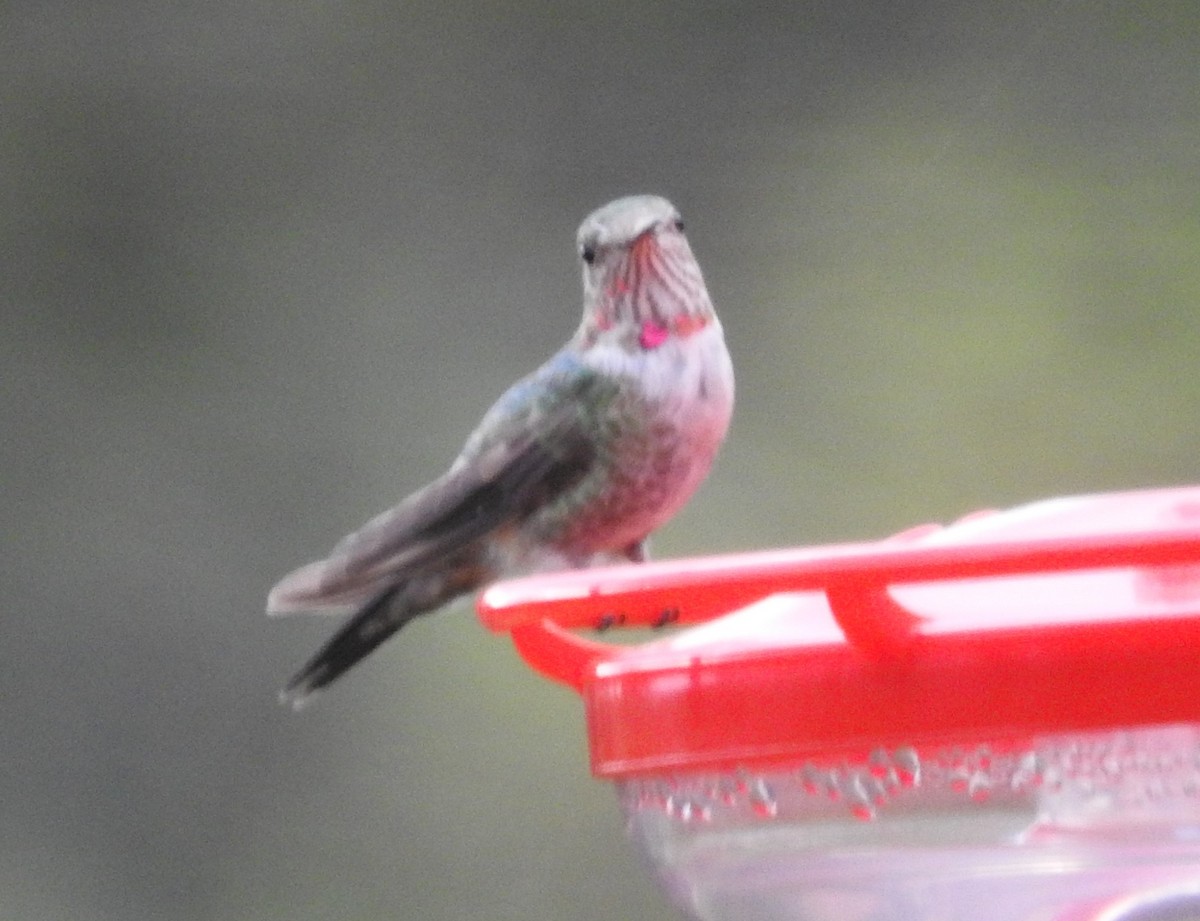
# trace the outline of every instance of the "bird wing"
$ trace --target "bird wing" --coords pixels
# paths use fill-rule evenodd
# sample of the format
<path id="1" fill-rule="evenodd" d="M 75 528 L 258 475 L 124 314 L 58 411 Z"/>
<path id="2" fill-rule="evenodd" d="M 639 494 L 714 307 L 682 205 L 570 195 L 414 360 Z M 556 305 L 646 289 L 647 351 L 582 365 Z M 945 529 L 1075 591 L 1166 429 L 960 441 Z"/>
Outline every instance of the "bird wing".
<path id="1" fill-rule="evenodd" d="M 587 418 L 612 397 L 616 385 L 575 361 L 563 367 L 552 363 L 510 389 L 491 410 L 451 470 L 340 541 L 326 559 L 311 563 L 284 577 L 269 594 L 268 612 L 277 614 L 328 608 L 339 609 L 363 601 L 433 562 L 464 552 L 484 536 L 518 522 L 577 483 L 591 468 L 598 454 L 593 428 Z"/>

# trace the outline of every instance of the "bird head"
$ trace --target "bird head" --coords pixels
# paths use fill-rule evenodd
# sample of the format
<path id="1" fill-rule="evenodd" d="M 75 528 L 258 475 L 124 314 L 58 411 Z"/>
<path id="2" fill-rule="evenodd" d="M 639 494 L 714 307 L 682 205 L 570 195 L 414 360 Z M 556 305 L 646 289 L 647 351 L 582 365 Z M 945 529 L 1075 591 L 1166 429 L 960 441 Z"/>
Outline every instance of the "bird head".
<path id="1" fill-rule="evenodd" d="M 628 346 L 645 349 L 656 348 L 673 336 L 688 336 L 714 321 L 715 314 L 700 270 L 686 238 L 683 221 L 673 205 L 661 197 L 646 195 L 621 198 L 602 207 L 583 220 L 577 235 L 578 251 L 583 264 L 584 314 L 579 335 L 587 344 L 607 335 Z"/>

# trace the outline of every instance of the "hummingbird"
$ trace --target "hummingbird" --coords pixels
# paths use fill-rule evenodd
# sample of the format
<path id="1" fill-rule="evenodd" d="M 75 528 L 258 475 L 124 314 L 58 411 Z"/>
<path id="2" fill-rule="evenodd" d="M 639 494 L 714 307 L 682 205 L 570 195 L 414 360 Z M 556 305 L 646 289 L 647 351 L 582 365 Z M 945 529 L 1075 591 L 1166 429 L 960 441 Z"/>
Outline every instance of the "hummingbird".
<path id="1" fill-rule="evenodd" d="M 648 537 L 682 508 L 708 473 L 729 426 L 733 406 L 734 377 L 721 326 L 676 208 L 661 196 L 641 195 L 620 198 L 591 213 L 578 228 L 577 247 L 582 266 L 583 315 L 574 337 L 541 367 L 509 388 L 489 410 L 446 472 L 340 541 L 326 557 L 287 574 L 269 593 L 267 609 L 272 616 L 310 610 L 349 613 L 345 623 L 288 682 L 280 698 L 298 708 L 311 694 L 334 681 L 411 620 L 504 577 L 645 560 Z"/>

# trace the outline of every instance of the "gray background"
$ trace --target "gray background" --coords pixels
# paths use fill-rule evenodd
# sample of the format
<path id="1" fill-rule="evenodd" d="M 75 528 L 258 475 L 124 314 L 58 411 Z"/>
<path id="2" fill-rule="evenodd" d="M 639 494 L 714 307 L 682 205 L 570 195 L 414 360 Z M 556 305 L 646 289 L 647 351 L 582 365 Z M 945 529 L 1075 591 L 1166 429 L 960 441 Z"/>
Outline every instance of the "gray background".
<path id="1" fill-rule="evenodd" d="M 495 394 L 558 347 L 578 322 L 578 281 L 571 236 L 584 213 L 620 193 L 658 191 L 679 204 L 724 320 L 740 378 L 732 437 L 707 487 L 655 543 L 658 557 L 882 536 L 909 525 L 1048 495 L 1199 480 L 1200 8 L 1192 2 L 706 4 L 612 3 L 65 3 L 15 1 L 0 12 L 0 341 L 4 616 L 0 624 L 0 915 L 7 919 L 673 918 L 626 842 L 612 790 L 588 776 L 579 701 L 529 674 L 505 641 L 480 629 L 468 608 L 418 622 L 300 717 L 276 706 L 275 689 L 330 631 L 329 621 L 268 621 L 260 611 L 271 582 L 440 470 Z"/>

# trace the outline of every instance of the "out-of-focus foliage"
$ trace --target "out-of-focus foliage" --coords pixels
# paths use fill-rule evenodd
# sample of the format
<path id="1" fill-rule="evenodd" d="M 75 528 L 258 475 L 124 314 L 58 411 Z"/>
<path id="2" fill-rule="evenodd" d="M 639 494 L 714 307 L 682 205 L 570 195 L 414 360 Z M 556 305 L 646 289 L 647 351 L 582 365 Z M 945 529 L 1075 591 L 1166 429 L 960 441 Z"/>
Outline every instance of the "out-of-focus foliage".
<path id="1" fill-rule="evenodd" d="M 260 609 L 272 581 L 440 470 L 496 393 L 571 334 L 579 305 L 571 234 L 586 211 L 621 193 L 658 191 L 680 205 L 726 326 L 740 381 L 733 436 L 708 486 L 654 545 L 661 556 L 882 536 L 911 524 L 1060 493 L 1187 482 L 1200 479 L 1200 6 L 1177 2 L 718 4 L 305 3 L 79 4 L 16 1 L 0 10 L 0 402 L 4 589 L 0 916 L 98 919 L 671 918 L 627 844 L 611 792 L 587 776 L 579 702 L 535 678 L 464 609 L 415 624 L 299 718 L 277 707 L 274 689 L 332 628 L 329 622 L 267 622 Z"/>

